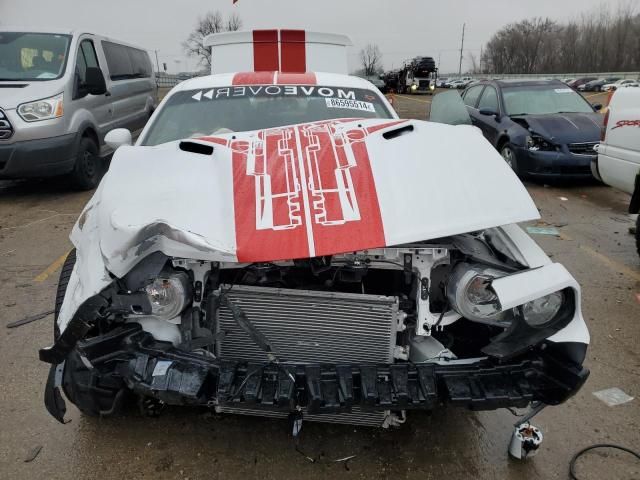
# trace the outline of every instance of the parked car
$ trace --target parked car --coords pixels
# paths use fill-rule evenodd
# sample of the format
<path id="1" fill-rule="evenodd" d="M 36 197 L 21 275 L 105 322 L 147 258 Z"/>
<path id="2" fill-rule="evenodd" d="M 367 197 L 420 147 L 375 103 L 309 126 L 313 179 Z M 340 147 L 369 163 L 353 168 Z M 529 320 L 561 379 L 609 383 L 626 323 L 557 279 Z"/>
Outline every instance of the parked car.
<path id="1" fill-rule="evenodd" d="M 77 188 L 92 189 L 97 185 L 106 166 L 105 158 L 110 152 L 103 142 L 106 132 L 117 127 L 125 127 L 135 131 L 143 127 L 155 107 L 157 96 L 155 77 L 149 57 L 145 50 L 101 36 L 89 34 L 84 31 L 19 30 L 0 27 L 0 178 L 47 177 L 67 174 Z"/>
<path id="2" fill-rule="evenodd" d="M 602 91 L 608 92 L 609 91 L 614 91 L 618 88 L 628 86 L 635 86 L 638 82 L 637 80 L 629 79 L 620 79 L 614 82 L 608 83 L 602 86 Z"/>
<path id="3" fill-rule="evenodd" d="M 597 77 L 583 77 L 575 79 L 567 84 L 572 88 L 577 90 L 580 86 L 587 83 L 592 81 L 597 80 Z"/>
<path id="4" fill-rule="evenodd" d="M 577 79 L 570 77 L 568 78 L 566 78 L 562 80 L 563 83 L 568 84 L 572 82 Z"/>
<path id="5" fill-rule="evenodd" d="M 470 77 L 462 77 L 464 78 L 454 80 L 447 83 L 447 88 L 458 89 L 463 89 L 473 81 L 474 80 Z"/>
<path id="6" fill-rule="evenodd" d="M 56 419 L 64 421 L 65 406 L 59 389 L 86 415 L 115 414 L 127 398 L 137 399 L 145 412 L 158 412 L 163 405 L 203 405 L 225 412 L 385 426 L 403 424 L 408 409 L 433 409 L 444 403 L 480 410 L 564 402 L 580 389 L 589 373 L 582 365 L 590 338 L 581 311 L 580 286 L 562 265 L 552 262 L 516 223 L 538 218 L 538 210 L 521 182 L 475 128 L 399 119 L 384 96 L 367 80 L 347 75 L 347 37 L 313 32 L 265 31 L 214 35 L 204 40 L 213 47 L 214 75 L 184 81 L 169 92 L 133 147 L 129 132 L 118 129 L 107 135 L 116 150 L 109 172 L 70 235 L 76 251 L 67 258 L 58 288 L 53 347 L 40 350 L 40 359 L 52 363 L 45 390 L 45 406 Z M 267 51 L 255 62 L 253 39 L 283 38 L 305 39 L 307 54 L 302 65 L 298 57 Z M 522 431 L 532 449 L 542 440 L 528 424 Z M 334 73 L 312 73 L 330 65 Z"/>
<path id="7" fill-rule="evenodd" d="M 621 79 L 618 77 L 611 77 L 607 78 L 599 79 L 580 85 L 578 88 L 579 91 L 594 92 L 599 92 L 603 91 L 604 85 L 616 82 Z"/>
<path id="8" fill-rule="evenodd" d="M 469 110 L 473 124 L 480 128 L 489 142 L 499 151 L 505 160 L 521 178 L 534 177 L 579 176 L 587 177 L 591 175 L 590 162 L 597 154 L 595 148 L 599 141 L 602 116 L 596 112 L 603 106 L 589 104 L 583 97 L 558 80 L 504 80 L 485 82 L 468 88 L 462 96 Z"/>
<path id="9" fill-rule="evenodd" d="M 631 200 L 629 206 L 629 213 L 634 214 L 640 213 L 640 88 L 619 88 L 612 97 L 605 118 L 602 138 L 598 151 L 598 156 L 592 162 L 592 170 L 595 177 L 607 184 L 631 195 Z M 640 215 L 637 220 L 636 233 L 636 242 L 638 251 L 640 255 Z"/>
<path id="10" fill-rule="evenodd" d="M 436 87 L 439 88 L 445 88 L 446 85 L 449 80 L 449 78 L 447 77 L 441 77 L 436 80 Z"/>

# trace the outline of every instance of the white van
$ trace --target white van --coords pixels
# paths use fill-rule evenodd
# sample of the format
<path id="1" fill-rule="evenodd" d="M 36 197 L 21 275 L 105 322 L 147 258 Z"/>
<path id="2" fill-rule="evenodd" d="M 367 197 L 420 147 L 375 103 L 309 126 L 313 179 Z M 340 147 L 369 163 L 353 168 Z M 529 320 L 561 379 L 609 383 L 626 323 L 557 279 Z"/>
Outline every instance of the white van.
<path id="1" fill-rule="evenodd" d="M 599 147 L 597 160 L 592 163 L 592 171 L 595 177 L 609 185 L 632 195 L 629 208 L 629 213 L 636 214 L 640 213 L 640 89 L 630 88 L 617 89 L 610 101 L 609 108 L 606 114 L 602 140 Z M 636 239 L 639 255 L 640 252 L 640 216 L 636 228 Z"/>
<path id="2" fill-rule="evenodd" d="M 0 27 L 0 178 L 48 177 L 66 174 L 77 188 L 92 189 L 98 184 L 106 165 L 105 156 L 111 153 L 104 142 L 104 136 L 111 128 L 124 127 L 135 131 L 143 127 L 155 107 L 157 100 L 157 89 L 153 69 L 147 52 L 140 48 L 82 31 L 40 30 Z"/>

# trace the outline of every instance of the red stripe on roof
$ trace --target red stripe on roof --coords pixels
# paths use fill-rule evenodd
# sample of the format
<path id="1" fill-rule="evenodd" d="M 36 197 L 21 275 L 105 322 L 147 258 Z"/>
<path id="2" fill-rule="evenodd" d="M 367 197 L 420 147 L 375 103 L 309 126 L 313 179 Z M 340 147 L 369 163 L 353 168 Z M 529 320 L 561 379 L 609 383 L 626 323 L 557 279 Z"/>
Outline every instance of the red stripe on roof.
<path id="1" fill-rule="evenodd" d="M 275 71 L 263 71 L 261 72 L 239 72 L 235 74 L 232 81 L 232 85 L 269 85 L 274 84 Z"/>
<path id="2" fill-rule="evenodd" d="M 277 73 L 276 80 L 277 84 L 282 85 L 316 85 L 317 81 L 315 73 L 311 72 L 307 72 L 305 73 Z"/>
<path id="3" fill-rule="evenodd" d="M 280 37 L 281 59 L 280 70 L 283 72 L 301 73 L 306 72 L 306 55 L 305 30 L 280 30 Z"/>
<path id="4" fill-rule="evenodd" d="M 253 55 L 254 71 L 275 71 L 280 70 L 279 54 L 278 47 L 278 30 L 253 30 Z"/>

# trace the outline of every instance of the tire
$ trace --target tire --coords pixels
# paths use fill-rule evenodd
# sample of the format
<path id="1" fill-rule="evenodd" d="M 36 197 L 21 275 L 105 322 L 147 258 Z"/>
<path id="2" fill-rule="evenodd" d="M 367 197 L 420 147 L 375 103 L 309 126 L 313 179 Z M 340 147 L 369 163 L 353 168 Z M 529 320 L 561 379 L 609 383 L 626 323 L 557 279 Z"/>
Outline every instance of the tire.
<path id="1" fill-rule="evenodd" d="M 56 293 L 54 313 L 54 340 L 57 340 L 60 334 L 57 322 L 62 305 L 71 275 L 76 262 L 76 250 L 72 249 L 69 253 L 62 267 L 60 274 Z"/>
<path id="2" fill-rule="evenodd" d="M 640 215 L 638 215 L 638 217 L 636 221 L 636 248 L 638 251 L 638 255 L 640 255 Z"/>
<path id="3" fill-rule="evenodd" d="M 70 175 L 70 179 L 73 186 L 80 190 L 92 190 L 97 186 L 104 172 L 104 165 L 102 160 L 99 156 L 99 150 L 98 146 L 94 140 L 88 137 L 83 137 L 80 142 L 77 153 L 74 167 Z"/>
<path id="4" fill-rule="evenodd" d="M 515 151 L 510 143 L 504 143 L 499 150 L 500 154 L 505 161 L 517 175 L 522 178 L 522 175 L 518 166 Z"/>

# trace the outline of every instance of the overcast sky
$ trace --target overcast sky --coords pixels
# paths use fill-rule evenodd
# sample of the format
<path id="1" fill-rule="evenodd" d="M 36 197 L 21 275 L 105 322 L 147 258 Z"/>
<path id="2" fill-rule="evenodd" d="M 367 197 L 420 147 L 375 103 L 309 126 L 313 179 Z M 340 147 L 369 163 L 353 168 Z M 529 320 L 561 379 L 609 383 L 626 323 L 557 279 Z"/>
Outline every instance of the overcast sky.
<path id="1" fill-rule="evenodd" d="M 187 37 L 198 17 L 210 10 L 220 10 L 224 15 L 235 12 L 242 18 L 244 29 L 265 28 L 296 28 L 349 34 L 355 46 L 350 51 L 349 63 L 352 69 L 358 68 L 358 50 L 369 42 L 378 44 L 383 54 L 383 62 L 386 69 L 399 66 L 404 60 L 419 55 L 440 58 L 441 73 L 457 71 L 462 25 L 466 21 L 464 69 L 470 66 L 469 54 L 479 55 L 481 46 L 500 28 L 508 23 L 535 16 L 549 17 L 561 21 L 577 17 L 582 13 L 590 12 L 605 4 L 613 8 L 620 2 L 633 5 L 640 11 L 640 0 L 502 0 L 315 0 L 239 0 L 235 6 L 231 0 L 28 0 L 0 0 L 0 26 L 64 27 L 79 28 L 137 44 L 151 51 L 157 50 L 161 63 L 166 62 L 170 71 L 196 70 L 197 60 L 185 57 L 180 43 Z"/>

